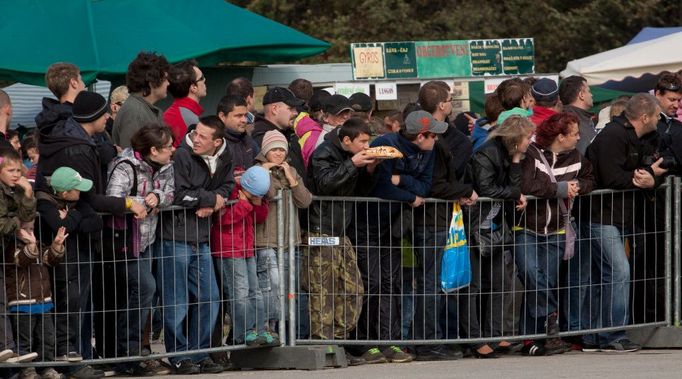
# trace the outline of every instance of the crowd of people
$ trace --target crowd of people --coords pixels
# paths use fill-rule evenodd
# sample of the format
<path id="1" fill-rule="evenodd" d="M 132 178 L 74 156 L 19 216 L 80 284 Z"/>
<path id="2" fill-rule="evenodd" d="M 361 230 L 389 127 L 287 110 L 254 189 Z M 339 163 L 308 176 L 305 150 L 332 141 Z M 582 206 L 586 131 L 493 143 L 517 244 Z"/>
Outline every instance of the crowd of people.
<path id="1" fill-rule="evenodd" d="M 4 368 L 3 377 L 40 378 L 101 378 L 104 368 L 85 364 L 84 359 L 149 356 L 147 360 L 118 363 L 113 368 L 118 374 L 140 376 L 169 374 L 169 367 L 151 356 L 151 338 L 162 330 L 166 353 L 176 374 L 217 373 L 232 367 L 227 352 L 205 353 L 197 351 L 228 345 L 279 346 L 283 316 L 278 248 L 292 234 L 296 260 L 286 265 L 296 276 L 296 339 L 368 341 L 367 345 L 345 345 L 349 364 L 461 359 L 465 352 L 478 358 L 491 358 L 516 350 L 530 356 L 557 354 L 572 350 L 630 352 L 640 349 L 621 330 L 561 339 L 559 332 L 624 327 L 632 323 L 661 321 L 665 194 L 659 189 L 666 175 L 678 174 L 682 127 L 677 114 L 682 92 L 680 73 L 662 73 L 653 91 L 618 100 L 595 119 L 591 91 L 584 78 L 572 75 L 558 83 L 549 79 L 507 79 L 485 99 L 485 117 L 469 112 L 454 115 L 450 85 L 440 80 L 422 84 L 415 102 L 377 118 L 373 98 L 361 92 L 348 97 L 316 88 L 304 78 L 268 90 L 256 115 L 253 86 L 246 77 L 230 81 L 215 111 L 202 109 L 207 79 L 194 60 L 171 65 L 161 54 L 142 52 L 129 64 L 125 85 L 113 90 L 109 100 L 86 89 L 77 66 L 66 62 L 50 65 L 44 80 L 55 98 L 44 98 L 35 133 L 21 138 L 8 128 L 12 113 L 11 99 L 0 89 L 0 225 L 4 251 L 0 282 L 0 362 L 56 361 L 55 367 Z M 469 287 L 444 295 L 439 276 L 455 201 L 464 207 L 473 277 Z M 376 156 L 368 148 L 390 145 L 401 153 L 399 158 Z M 414 344 L 409 341 L 451 341 L 470 339 L 464 352 L 460 344 Z M 169 91 L 175 101 L 164 111 L 155 106 Z M 520 335 L 530 336 L 520 344 L 504 339 Z M 596 188 L 613 190 L 590 197 Z M 392 345 L 373 345 L 369 341 L 389 341 Z M 642 288 L 630 288 L 635 278 L 639 279 Z"/>

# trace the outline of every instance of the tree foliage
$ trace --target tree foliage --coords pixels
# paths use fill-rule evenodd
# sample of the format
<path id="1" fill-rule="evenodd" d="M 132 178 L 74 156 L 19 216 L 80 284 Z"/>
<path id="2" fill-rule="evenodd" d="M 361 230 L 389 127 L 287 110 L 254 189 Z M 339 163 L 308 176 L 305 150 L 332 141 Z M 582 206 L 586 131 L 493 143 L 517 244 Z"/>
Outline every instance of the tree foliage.
<path id="1" fill-rule="evenodd" d="M 572 1 L 554 0 L 516 0 L 494 1 L 468 0 L 463 1 L 429 0 L 367 0 L 361 1 L 329 0 L 232 0 L 235 4 L 331 43 L 332 47 L 323 55 L 308 59 L 306 63 L 335 62 L 349 62 L 349 44 L 353 42 L 366 42 L 528 37 L 535 37 L 536 55 L 536 72 L 557 72 L 563 69 L 568 61 L 623 45 L 645 26 L 678 26 L 682 16 L 682 8 L 678 2 L 665 0 L 576 0 Z"/>

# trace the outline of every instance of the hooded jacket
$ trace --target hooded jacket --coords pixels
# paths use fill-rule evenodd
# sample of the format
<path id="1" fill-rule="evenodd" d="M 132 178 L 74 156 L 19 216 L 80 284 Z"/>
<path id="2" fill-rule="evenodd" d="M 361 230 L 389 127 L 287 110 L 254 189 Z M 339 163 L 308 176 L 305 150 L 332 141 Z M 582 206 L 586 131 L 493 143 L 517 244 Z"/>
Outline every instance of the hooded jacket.
<path id="1" fill-rule="evenodd" d="M 117 197 L 126 197 L 130 195 L 134 180 L 133 175 L 137 175 L 137 195 L 131 198 L 143 205 L 146 197 L 149 193 L 155 193 L 159 199 L 158 208 L 162 208 L 172 205 L 174 196 L 174 173 L 172 163 L 166 164 L 155 171 L 142 157 L 131 148 L 127 148 L 110 164 L 108 176 L 107 195 Z M 134 245 L 139 246 L 139 250 L 135 254 L 142 252 L 155 241 L 156 230 L 158 215 L 149 213 L 143 220 L 133 220 L 139 228 L 139 239 Z M 120 163 L 128 160 L 135 168 L 134 172 L 130 164 Z"/>
<path id="2" fill-rule="evenodd" d="M 284 225 L 278 226 L 277 213 L 277 206 L 283 207 L 284 220 L 288 220 L 290 216 L 297 219 L 294 223 L 296 229 L 294 233 L 296 246 L 301 244 L 301 236 L 300 225 L 298 219 L 298 213 L 289 214 L 289 205 L 288 201 L 281 200 L 278 202 L 271 201 L 267 219 L 265 222 L 256 226 L 256 247 L 261 247 L 278 248 L 278 234 L 289 236 L 289 223 L 285 221 Z M 269 169 L 271 184 L 267 196 L 268 200 L 274 198 L 279 190 L 291 190 L 291 197 L 295 207 L 298 209 L 304 209 L 309 207 L 312 201 L 312 193 L 307 189 L 303 180 L 293 167 L 289 166 L 298 183 L 297 187 L 291 188 L 289 182 L 286 178 L 283 167 L 276 166 Z M 261 152 L 256 158 L 257 164 L 261 166 L 268 161 Z"/>
<path id="3" fill-rule="evenodd" d="M 326 139 L 314 152 L 310 162 L 310 167 L 308 171 L 311 193 L 320 196 L 346 197 L 351 196 L 367 196 L 374 186 L 377 180 L 376 171 L 372 174 L 367 171 L 366 167 L 359 168 L 354 166 L 351 160 L 353 154 L 343 149 L 337 131 L 327 134 Z M 309 211 L 308 229 L 313 232 L 333 236 L 346 236 L 346 229 L 353 219 L 354 209 L 352 202 L 346 202 L 342 200 L 313 200 Z"/>
<path id="4" fill-rule="evenodd" d="M 162 124 L 164 123 L 162 110 L 154 105 L 150 104 L 139 94 L 131 94 L 121 107 L 114 121 L 114 125 L 112 133 L 112 139 L 115 144 L 123 148 L 130 147 L 130 140 L 135 133 L 146 124 L 155 122 Z"/>
<path id="5" fill-rule="evenodd" d="M 29 199 L 25 194 L 24 188 L 20 186 L 10 187 L 0 181 L 0 234 L 5 235 L 13 234 L 20 226 L 20 222 L 26 222 L 34 219 L 36 210 L 36 201 L 35 197 Z"/>
<path id="6" fill-rule="evenodd" d="M 5 263 L 5 281 L 8 307 L 19 305 L 29 305 L 52 302 L 50 272 L 47 266 L 54 267 L 63 260 L 65 249 L 58 250 L 51 246 L 47 247 L 37 243 L 36 251 L 31 251 L 24 242 L 15 237 L 5 245 L 4 253 Z"/>
<path id="7" fill-rule="evenodd" d="M 535 105 L 533 108 L 533 114 L 528 118 L 535 126 L 539 126 L 542 122 L 553 115 L 558 113 L 554 109 Z"/>
<path id="8" fill-rule="evenodd" d="M 269 209 L 268 200 L 263 197 L 261 205 L 254 205 L 248 200 L 239 198 L 240 185 L 236 184 L 230 198 L 231 204 L 227 205 L 222 215 L 216 217 L 211 227 L 211 252 L 214 257 L 221 258 L 249 258 L 254 256 L 255 229 L 254 224 L 261 224 L 267 219 Z"/>
<path id="9" fill-rule="evenodd" d="M 294 126 L 296 134 L 299 138 L 299 143 L 301 147 L 303 161 L 306 168 L 309 166 L 310 157 L 311 157 L 315 149 L 324 142 L 324 138 L 320 138 L 320 135 L 324 132 L 322 126 L 305 112 L 301 112 L 295 121 Z"/>
<path id="10" fill-rule="evenodd" d="M 238 171 L 245 171 L 254 165 L 256 156 L 260 150 L 254 139 L 245 132 L 243 133 L 238 133 L 226 128 L 225 137 L 228 147 L 231 153 L 234 164 L 234 169 Z"/>
<path id="11" fill-rule="evenodd" d="M 174 180 L 175 184 L 174 199 L 173 203 L 187 209 L 162 212 L 162 236 L 164 240 L 170 240 L 193 245 L 209 242 L 210 217 L 198 218 L 195 213 L 199 208 L 215 206 L 216 194 L 220 194 L 223 198 L 228 199 L 235 184 L 233 173 L 233 164 L 231 154 L 224 139 L 223 142 L 214 156 L 216 160 L 216 168 L 213 176 L 205 159 L 193 152 L 191 139 L 186 136 L 183 142 L 176 151 L 173 160 Z"/>
<path id="12" fill-rule="evenodd" d="M 68 118 L 67 120 L 56 125 L 47 127 L 40 130 L 39 146 L 40 158 L 38 165 L 38 173 L 35 186 L 37 191 L 53 193 L 47 182 L 47 178 L 58 168 L 64 166 L 72 168 L 79 173 L 82 177 L 93 181 L 93 187 L 90 191 L 81 193 L 81 197 L 92 205 L 96 211 L 107 212 L 119 215 L 125 213 L 125 199 L 105 196 L 105 180 L 102 170 L 102 164 L 97 144 L 73 118 Z"/>

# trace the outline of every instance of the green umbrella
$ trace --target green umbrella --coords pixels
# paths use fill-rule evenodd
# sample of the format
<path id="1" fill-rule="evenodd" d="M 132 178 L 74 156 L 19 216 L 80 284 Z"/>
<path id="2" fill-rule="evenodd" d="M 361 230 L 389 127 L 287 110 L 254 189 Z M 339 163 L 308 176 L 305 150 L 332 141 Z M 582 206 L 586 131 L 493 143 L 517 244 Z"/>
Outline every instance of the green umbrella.
<path id="1" fill-rule="evenodd" d="M 268 63 L 291 61 L 318 54 L 329 48 L 330 44 L 221 0 L 59 0 L 16 0 L 3 2 L 0 18 L 0 79 L 40 85 L 44 85 L 44 74 L 50 64 L 60 61 L 70 62 L 79 66 L 86 83 L 97 77 L 104 78 L 125 73 L 128 65 L 140 51 L 154 51 L 165 55 L 171 63 L 194 57 L 203 66 L 212 66 L 222 62 L 237 62 L 250 61 Z"/>

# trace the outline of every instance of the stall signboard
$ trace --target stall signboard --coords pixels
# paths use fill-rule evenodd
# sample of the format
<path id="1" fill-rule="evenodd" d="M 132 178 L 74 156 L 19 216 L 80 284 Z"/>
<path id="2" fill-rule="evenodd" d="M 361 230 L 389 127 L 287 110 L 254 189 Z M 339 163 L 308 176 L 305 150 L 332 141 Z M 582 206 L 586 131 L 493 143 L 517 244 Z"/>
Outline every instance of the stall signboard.
<path id="1" fill-rule="evenodd" d="M 422 79 L 481 76 L 518 75 L 534 73 L 534 40 L 530 38 L 515 38 L 511 39 L 463 40 L 402 42 L 351 43 L 351 55 L 354 80 L 399 79 Z"/>

